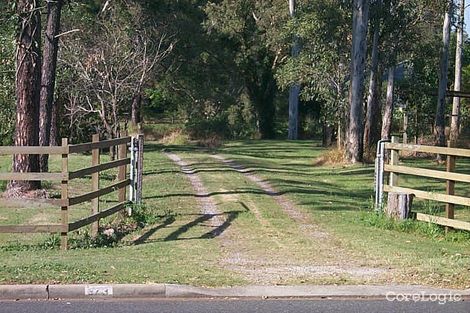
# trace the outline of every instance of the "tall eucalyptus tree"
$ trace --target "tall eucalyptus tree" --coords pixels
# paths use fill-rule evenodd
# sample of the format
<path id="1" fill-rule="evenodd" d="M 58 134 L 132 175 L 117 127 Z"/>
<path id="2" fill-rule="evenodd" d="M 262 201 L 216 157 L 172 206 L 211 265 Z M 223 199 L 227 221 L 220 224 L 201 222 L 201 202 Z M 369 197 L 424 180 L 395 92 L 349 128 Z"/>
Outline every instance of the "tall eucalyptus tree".
<path id="1" fill-rule="evenodd" d="M 41 40 L 40 33 L 41 29 L 40 0 L 17 0 L 16 7 L 18 18 L 18 24 L 16 54 L 16 127 L 14 138 L 14 142 L 16 146 L 37 146 L 39 142 L 38 134 L 39 132 L 39 106 L 40 90 L 41 68 Z M 38 155 L 14 155 L 13 160 L 13 172 L 35 172 L 39 171 L 39 160 Z M 40 188 L 40 182 L 36 181 L 9 181 L 8 188 L 11 195 Z"/>
<path id="2" fill-rule="evenodd" d="M 440 55 L 440 64 L 439 79 L 438 96 L 435 117 L 435 126 L 436 146 L 445 146 L 446 142 L 445 129 L 445 111 L 446 93 L 448 77 L 448 68 L 449 50 L 451 26 L 451 22 L 453 9 L 453 0 L 447 0 L 446 3 L 442 33 L 442 43 Z"/>
<path id="3" fill-rule="evenodd" d="M 352 163 L 363 162 L 363 138 L 364 134 L 363 115 L 364 74 L 367 48 L 367 36 L 369 9 L 369 0 L 354 0 L 353 5 L 353 24 L 351 58 L 351 72 L 350 95 L 350 104 L 349 123 L 347 151 L 347 158 Z"/>
<path id="4" fill-rule="evenodd" d="M 454 91 L 461 91 L 462 71 L 462 58 L 463 38 L 464 26 L 465 4 L 465 0 L 460 0 L 458 21 L 457 26 L 457 37 L 455 57 L 455 68 L 454 87 Z M 459 135 L 460 117 L 460 97 L 454 97 L 453 101 L 450 134 L 450 141 L 456 141 Z"/>
<path id="5" fill-rule="evenodd" d="M 380 138 L 379 130 L 380 108 L 380 93 L 381 79 L 379 69 L 379 40 L 382 16 L 382 0 L 376 0 L 372 9 L 372 16 L 371 16 L 373 28 L 373 35 L 371 53 L 371 62 L 370 69 L 369 88 L 367 102 L 367 107 L 364 134 L 364 145 L 365 149 L 371 148 Z"/>
<path id="6" fill-rule="evenodd" d="M 43 53 L 40 98 L 39 131 L 39 144 L 42 146 L 49 146 L 50 142 L 51 126 L 54 98 L 54 93 L 56 77 L 57 61 L 59 45 L 59 38 L 61 13 L 63 2 L 63 0 L 56 0 L 54 1 L 47 1 L 47 19 L 45 33 Z M 40 155 L 40 168 L 41 172 L 48 172 L 48 155 Z"/>
<path id="7" fill-rule="evenodd" d="M 300 87 L 299 83 L 295 83 L 290 87 L 289 94 L 289 114 L 288 139 L 293 140 L 298 139 L 299 113 L 299 101 Z M 300 45 L 298 37 L 294 35 L 292 50 L 291 55 L 293 58 L 297 58 L 300 52 Z M 296 4 L 296 0 L 289 0 L 289 10 L 291 18 L 295 18 Z"/>

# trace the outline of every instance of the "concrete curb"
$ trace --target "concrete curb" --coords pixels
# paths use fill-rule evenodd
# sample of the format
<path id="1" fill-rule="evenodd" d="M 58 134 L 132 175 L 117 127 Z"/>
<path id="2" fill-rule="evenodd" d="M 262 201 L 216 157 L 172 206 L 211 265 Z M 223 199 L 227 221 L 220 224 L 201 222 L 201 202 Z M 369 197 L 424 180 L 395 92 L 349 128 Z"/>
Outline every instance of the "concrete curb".
<path id="1" fill-rule="evenodd" d="M 20 299 L 47 299 L 48 293 L 46 289 L 46 285 L 0 285 L 0 299 L 13 299 L 11 300 Z"/>
<path id="2" fill-rule="evenodd" d="M 122 284 L 80 285 L 0 285 L 0 300 L 13 300 L 32 299 L 36 300 L 59 299 L 105 299 L 112 298 L 116 299 L 135 298 L 251 298 L 316 298 L 320 299 L 339 298 L 375 298 L 384 299 L 388 296 L 401 295 L 409 296 L 418 295 L 426 298 L 432 295 L 460 296 L 465 299 L 470 299 L 470 289 L 464 290 L 431 288 L 422 286 L 406 285 L 371 286 L 361 285 L 330 286 L 257 286 L 215 288 L 208 288 L 169 284 Z"/>

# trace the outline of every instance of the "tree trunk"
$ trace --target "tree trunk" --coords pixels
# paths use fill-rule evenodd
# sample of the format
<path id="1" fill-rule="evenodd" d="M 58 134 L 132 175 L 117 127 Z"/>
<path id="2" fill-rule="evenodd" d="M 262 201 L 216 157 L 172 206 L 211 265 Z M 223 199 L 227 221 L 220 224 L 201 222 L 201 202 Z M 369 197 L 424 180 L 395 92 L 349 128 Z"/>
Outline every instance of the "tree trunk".
<path id="1" fill-rule="evenodd" d="M 57 100 L 57 96 L 53 103 L 51 111 L 51 123 L 50 134 L 50 144 L 51 146 L 55 146 L 59 144 L 59 127 L 58 123 L 59 119 L 58 118 L 60 114 L 61 110 L 60 109 L 60 103 L 58 99 Z"/>
<path id="2" fill-rule="evenodd" d="M 367 105 L 366 122 L 364 132 L 364 146 L 367 148 L 375 144 L 380 138 L 379 128 L 380 112 L 380 101 L 379 97 L 380 83 L 380 76 L 378 62 L 379 64 L 378 48 L 379 32 L 377 28 L 374 32 L 374 36 L 372 48 L 372 61 L 370 73 L 369 92 L 367 99 Z"/>
<path id="3" fill-rule="evenodd" d="M 298 83 L 294 83 L 290 88 L 289 93 L 289 111 L 288 140 L 294 140 L 298 139 L 298 128 L 299 122 L 298 118 L 299 114 L 299 102 L 300 86 Z M 300 52 L 300 45 L 297 37 L 295 37 L 294 40 L 291 54 L 293 58 L 297 58 Z M 294 18 L 295 14 L 296 6 L 296 0 L 289 0 L 289 9 L 291 18 Z"/>
<path id="4" fill-rule="evenodd" d="M 446 12 L 444 17 L 443 30 L 443 40 L 441 49 L 439 81 L 438 98 L 436 110 L 435 124 L 436 146 L 446 146 L 445 129 L 445 106 L 447 82 L 448 68 L 449 47 L 450 39 L 452 6 L 453 6 L 452 0 L 449 0 L 448 3 Z M 442 156 L 438 156 L 438 160 L 440 160 Z"/>
<path id="5" fill-rule="evenodd" d="M 369 88 L 367 103 L 367 109 L 364 136 L 364 147 L 367 149 L 371 149 L 377 143 L 380 138 L 379 128 L 380 110 L 379 90 L 380 84 L 379 61 L 378 43 L 379 41 L 379 23 L 376 22 L 374 32 L 372 47 L 371 64 Z"/>
<path id="6" fill-rule="evenodd" d="M 139 91 L 133 98 L 132 102 L 131 123 L 134 128 L 137 128 L 138 125 L 141 121 L 141 112 L 142 96 L 140 90 Z"/>
<path id="7" fill-rule="evenodd" d="M 60 20 L 62 4 L 62 0 L 47 1 L 47 23 L 45 35 L 41 82 L 40 99 L 39 135 L 39 145 L 44 146 L 49 146 L 50 142 L 51 125 L 51 121 L 56 75 L 58 48 L 58 40 L 57 36 L 60 30 Z M 49 155 L 40 155 L 40 168 L 41 172 L 48 172 L 48 161 Z"/>
<path id="8" fill-rule="evenodd" d="M 460 11 L 458 23 L 457 28 L 457 40 L 456 44 L 455 65 L 454 91 L 461 91 L 462 65 L 462 57 L 463 35 L 464 22 L 465 6 L 465 0 L 460 0 Z M 451 123 L 450 136 L 450 141 L 455 142 L 458 138 L 459 134 L 460 118 L 460 97 L 454 97 L 453 102 Z"/>
<path id="9" fill-rule="evenodd" d="M 394 98 L 394 77 L 395 67 L 393 66 L 388 69 L 387 91 L 386 100 L 384 109 L 381 135 L 382 139 L 391 139 L 391 132 L 393 119 L 393 115 L 394 105 L 393 106 Z"/>
<path id="10" fill-rule="evenodd" d="M 333 126 L 329 124 L 326 122 L 323 123 L 322 132 L 322 143 L 323 147 L 330 147 L 332 143 L 333 132 L 334 130 Z"/>
<path id="11" fill-rule="evenodd" d="M 288 140 L 297 140 L 298 138 L 299 115 L 299 101 L 300 87 L 298 84 L 294 84 L 294 85 L 290 87 L 289 94 L 289 117 Z"/>
<path id="12" fill-rule="evenodd" d="M 17 107 L 15 141 L 15 146 L 37 146 L 39 142 L 38 136 L 39 130 L 39 104 L 41 69 L 40 33 L 41 25 L 40 23 L 41 19 L 38 0 L 19 0 L 17 3 L 17 11 L 19 18 L 16 59 L 16 103 Z M 13 172 L 39 172 L 39 159 L 37 155 L 13 155 Z M 13 195 L 13 189 L 19 189 L 19 193 L 40 188 L 40 182 L 36 181 L 10 181 L 8 188 Z"/>
<path id="13" fill-rule="evenodd" d="M 259 133 L 260 133 L 261 139 L 273 139 L 275 134 L 274 129 L 274 122 L 275 110 L 274 101 L 276 86 L 274 77 L 271 68 L 265 68 L 262 75 L 250 69 L 249 79 L 246 82 L 246 87 L 250 100 L 253 104 L 255 109 Z"/>
<path id="14" fill-rule="evenodd" d="M 365 60 L 367 48 L 366 45 L 368 20 L 369 4 L 369 0 L 354 0 L 353 17 L 353 33 L 352 44 L 351 67 L 350 104 L 348 139 L 347 155 L 348 159 L 351 163 L 355 163 L 362 162 L 363 158 L 363 139 L 364 133 L 363 114 L 364 116 L 363 107 L 364 81 Z"/>
<path id="15" fill-rule="evenodd" d="M 336 137 L 337 148 L 338 150 L 342 150 L 343 138 L 342 132 L 341 121 L 339 121 L 337 127 L 337 139 Z"/>
<path id="16" fill-rule="evenodd" d="M 274 94 L 273 92 L 260 99 L 259 98 L 257 103 L 255 104 L 257 108 L 257 113 L 259 125 L 259 130 L 261 135 L 261 139 L 273 139 L 275 134 L 274 129 L 274 117 L 275 113 L 274 100 Z"/>

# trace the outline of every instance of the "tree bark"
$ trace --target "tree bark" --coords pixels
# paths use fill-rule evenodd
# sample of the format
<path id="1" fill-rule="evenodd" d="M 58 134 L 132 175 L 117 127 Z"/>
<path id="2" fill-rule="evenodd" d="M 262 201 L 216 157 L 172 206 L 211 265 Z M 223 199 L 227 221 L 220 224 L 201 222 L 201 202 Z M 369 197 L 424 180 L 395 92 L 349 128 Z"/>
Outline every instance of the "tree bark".
<path id="1" fill-rule="evenodd" d="M 457 28 L 457 40 L 456 44 L 455 65 L 454 91 L 461 91 L 462 65 L 462 55 L 464 22 L 465 6 L 465 0 L 460 0 L 460 10 L 458 23 Z M 460 97 L 454 97 L 453 102 L 451 123 L 450 134 L 450 141 L 455 142 L 458 138 L 459 134 L 460 120 Z"/>
<path id="2" fill-rule="evenodd" d="M 386 100 L 384 110 L 381 135 L 382 139 L 391 139 L 391 132 L 393 119 L 393 115 L 394 105 L 393 106 L 394 98 L 394 77 L 395 67 L 393 66 L 388 69 L 387 91 Z"/>
<path id="3" fill-rule="evenodd" d="M 289 111 L 288 134 L 288 140 L 294 140 L 298 139 L 299 111 L 299 102 L 300 86 L 298 83 L 294 83 L 290 88 L 289 93 Z M 293 43 L 291 55 L 293 58 L 297 58 L 300 52 L 300 45 L 297 37 L 295 37 Z M 291 18 L 294 18 L 295 14 L 296 6 L 296 0 L 289 0 L 289 9 Z"/>
<path id="4" fill-rule="evenodd" d="M 59 119 L 58 118 L 61 113 L 60 106 L 59 108 L 60 103 L 59 101 L 56 96 L 56 98 L 53 102 L 53 103 L 51 111 L 51 120 L 50 125 L 51 123 L 50 134 L 50 145 L 52 146 L 59 145 L 59 127 L 58 123 Z"/>
<path id="5" fill-rule="evenodd" d="M 377 143 L 380 138 L 379 128 L 380 112 L 379 86 L 380 86 L 379 59 L 378 42 L 379 44 L 379 23 L 376 21 L 374 32 L 372 46 L 370 75 L 368 99 L 367 100 L 367 109 L 364 136 L 364 145 L 366 149 L 370 149 Z"/>
<path id="6" fill-rule="evenodd" d="M 136 128 L 141 121 L 141 112 L 142 96 L 140 91 L 134 95 L 132 102 L 131 119 L 131 123 L 134 128 Z"/>
<path id="7" fill-rule="evenodd" d="M 341 121 L 338 121 L 337 130 L 337 136 L 336 140 L 337 148 L 338 150 L 342 150 L 343 146 L 343 136 L 342 132 Z"/>
<path id="8" fill-rule="evenodd" d="M 363 114 L 364 74 L 365 66 L 367 31 L 368 22 L 369 4 L 369 0 L 354 0 L 353 17 L 353 32 L 351 58 L 351 74 L 350 97 L 350 107 L 349 122 L 347 156 L 350 163 L 355 163 L 362 162 L 363 158 L 363 139 L 364 133 Z"/>
<path id="9" fill-rule="evenodd" d="M 453 2 L 452 0 L 448 1 L 446 12 L 444 17 L 443 30 L 443 35 L 441 51 L 440 62 L 439 83 L 437 107 L 436 106 L 435 128 L 436 142 L 435 142 L 437 146 L 446 146 L 445 127 L 445 106 L 447 82 L 448 68 L 449 49 L 451 25 L 451 18 Z M 438 155 L 438 160 L 442 159 Z"/>
<path id="10" fill-rule="evenodd" d="M 41 81 L 40 100 L 39 133 L 39 145 L 44 146 L 50 146 L 51 123 L 52 109 L 54 98 L 58 50 L 58 35 L 60 31 L 60 23 L 61 11 L 63 0 L 47 1 L 47 21 L 44 44 Z M 41 172 L 47 172 L 49 155 L 40 155 L 40 168 Z"/>
<path id="11" fill-rule="evenodd" d="M 16 103 L 17 111 L 16 119 L 15 146 L 37 146 L 39 142 L 38 138 L 39 128 L 39 104 L 41 69 L 40 33 L 41 27 L 41 19 L 38 0 L 17 0 L 18 26 L 16 61 Z M 39 159 L 37 155 L 13 155 L 13 172 L 39 172 Z M 10 192 L 18 188 L 20 192 L 24 192 L 40 188 L 40 182 L 36 181 L 11 181 L 8 186 Z"/>
<path id="12" fill-rule="evenodd" d="M 323 121 L 322 134 L 322 146 L 325 147 L 330 147 L 332 144 L 333 133 L 334 129 L 332 125 L 331 125 L 325 121 L 324 123 Z"/>

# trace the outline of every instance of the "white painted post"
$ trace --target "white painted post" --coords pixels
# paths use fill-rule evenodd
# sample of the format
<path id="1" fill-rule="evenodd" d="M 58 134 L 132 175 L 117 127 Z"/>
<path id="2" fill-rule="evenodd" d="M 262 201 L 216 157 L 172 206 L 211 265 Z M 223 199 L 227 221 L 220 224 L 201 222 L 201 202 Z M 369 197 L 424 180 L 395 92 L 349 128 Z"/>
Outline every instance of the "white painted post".
<path id="1" fill-rule="evenodd" d="M 132 137 L 131 141 L 130 150 L 130 178 L 131 182 L 129 186 L 129 200 L 130 202 L 134 202 L 134 197 L 135 177 L 135 149 L 134 145 L 135 137 Z"/>

